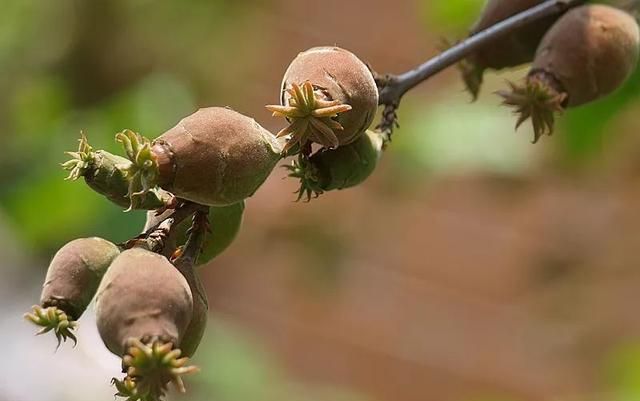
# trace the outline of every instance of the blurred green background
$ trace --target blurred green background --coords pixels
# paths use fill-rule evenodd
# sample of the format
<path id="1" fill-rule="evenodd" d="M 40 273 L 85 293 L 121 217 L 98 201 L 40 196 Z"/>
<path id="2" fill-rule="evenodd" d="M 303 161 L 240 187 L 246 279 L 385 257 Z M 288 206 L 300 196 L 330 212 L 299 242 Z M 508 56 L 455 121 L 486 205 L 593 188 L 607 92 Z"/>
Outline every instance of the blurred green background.
<path id="1" fill-rule="evenodd" d="M 472 104 L 453 68 L 423 85 L 404 98 L 400 112 L 401 126 L 374 177 L 358 189 L 327 194 L 309 204 L 293 203 L 295 186 L 279 168 L 247 206 L 243 230 L 235 245 L 202 270 L 211 304 L 209 331 L 196 359 L 203 372 L 187 380 L 190 393 L 174 399 L 239 401 L 256 400 L 447 400 L 456 401 L 583 400 L 640 401 L 640 320 L 635 312 L 640 284 L 638 214 L 640 71 L 614 96 L 564 114 L 556 134 L 533 147 L 528 126 L 513 133 L 514 118 L 492 93 L 527 73 L 524 68 L 487 76 L 481 99 Z M 5 278 L 0 284 L 5 362 L 0 369 L 0 401 L 111 399 L 110 377 L 118 374 L 118 362 L 103 349 L 89 314 L 82 319 L 79 348 L 64 347 L 54 355 L 52 338 L 35 338 L 20 316 L 37 298 L 49 257 L 64 243 L 76 237 L 95 235 L 121 242 L 139 233 L 145 214 L 125 213 L 78 182 L 64 181 L 64 151 L 74 150 L 82 130 L 95 148 L 118 151 L 113 135 L 126 127 L 154 138 L 200 106 L 229 105 L 275 132 L 281 125 L 263 107 L 277 101 L 282 72 L 300 50 L 333 43 L 351 50 L 380 72 L 402 72 L 433 56 L 442 38 L 461 38 L 479 13 L 483 0 L 348 1 L 232 0 L 109 0 L 3 0 L 0 21 L 0 233 L 5 252 L 0 265 Z"/>

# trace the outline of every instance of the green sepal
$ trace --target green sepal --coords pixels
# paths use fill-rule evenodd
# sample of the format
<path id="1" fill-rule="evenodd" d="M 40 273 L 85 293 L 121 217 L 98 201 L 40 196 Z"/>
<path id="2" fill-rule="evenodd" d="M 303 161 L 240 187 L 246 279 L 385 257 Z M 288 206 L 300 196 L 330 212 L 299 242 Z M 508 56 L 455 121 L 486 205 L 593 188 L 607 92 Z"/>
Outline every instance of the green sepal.
<path id="1" fill-rule="evenodd" d="M 127 401 L 135 401 L 144 400 L 143 396 L 139 392 L 137 388 L 136 383 L 131 377 L 125 376 L 124 380 L 119 380 L 113 377 L 111 383 L 115 386 L 117 390 L 116 397 L 121 397 L 126 398 Z"/>
<path id="2" fill-rule="evenodd" d="M 124 170 L 129 184 L 128 188 L 127 195 L 131 203 L 128 210 L 134 209 L 149 191 L 156 187 L 159 176 L 159 169 L 157 161 L 151 149 L 151 141 L 143 136 L 127 129 L 115 135 L 117 141 L 123 146 L 125 153 L 131 164 Z"/>
<path id="3" fill-rule="evenodd" d="M 337 148 L 341 143 L 336 133 L 343 130 L 343 126 L 334 119 L 338 114 L 350 111 L 352 107 L 347 104 L 342 104 L 338 101 L 328 101 L 316 90 L 311 82 L 307 81 L 299 85 L 293 83 L 291 89 L 286 90 L 291 97 L 287 105 L 267 105 L 266 107 L 276 117 L 284 117 L 291 123 L 275 135 L 279 137 L 289 137 L 282 154 L 291 154 L 293 149 L 298 146 L 302 149 L 306 148 L 313 142 L 328 148 Z"/>
<path id="4" fill-rule="evenodd" d="M 296 160 L 292 161 L 292 164 L 284 166 L 289 172 L 288 176 L 299 180 L 300 186 L 295 193 L 298 195 L 296 201 L 299 201 L 305 198 L 305 202 L 309 202 L 312 198 L 316 198 L 325 192 L 322 187 L 322 178 L 318 169 L 308 157 L 300 154 Z"/>
<path id="5" fill-rule="evenodd" d="M 368 130 L 354 142 L 335 149 L 321 149 L 308 158 L 301 154 L 290 166 L 284 166 L 290 170 L 289 177 L 300 180 L 300 186 L 297 192 L 299 200 L 306 198 L 307 203 L 312 197 L 316 198 L 327 191 L 349 188 L 358 185 L 367 179 L 375 169 L 383 151 L 385 145 L 389 140 L 387 135 L 373 131 Z"/>
<path id="6" fill-rule="evenodd" d="M 173 384 L 179 392 L 185 392 L 182 376 L 197 372 L 198 368 L 189 364 L 189 358 L 181 356 L 181 351 L 170 342 L 166 342 L 156 339 L 147 342 L 143 342 L 138 339 L 129 339 L 126 353 L 123 357 L 123 369 L 126 374 L 124 380 L 112 379 L 112 383 L 116 386 L 117 391 L 116 396 L 123 397 L 130 401 L 159 401 L 165 396 L 169 382 Z"/>
<path id="7" fill-rule="evenodd" d="M 64 152 L 71 157 L 71 159 L 61 164 L 64 169 L 69 171 L 69 175 L 64 179 L 75 181 L 80 177 L 85 175 L 87 171 L 91 169 L 93 164 L 95 161 L 95 154 L 92 147 L 88 143 L 86 136 L 82 133 L 79 142 L 78 150 L 75 152 Z"/>
<path id="8" fill-rule="evenodd" d="M 32 308 L 32 312 L 24 315 L 25 318 L 41 328 L 35 335 L 40 335 L 52 331 L 55 335 L 58 342 L 57 348 L 68 339 L 71 339 L 74 343 L 74 347 L 77 343 L 77 339 L 73 331 L 73 330 L 77 328 L 77 322 L 72 319 L 69 315 L 60 309 L 54 306 L 46 307 L 44 308 L 38 305 L 34 305 Z"/>

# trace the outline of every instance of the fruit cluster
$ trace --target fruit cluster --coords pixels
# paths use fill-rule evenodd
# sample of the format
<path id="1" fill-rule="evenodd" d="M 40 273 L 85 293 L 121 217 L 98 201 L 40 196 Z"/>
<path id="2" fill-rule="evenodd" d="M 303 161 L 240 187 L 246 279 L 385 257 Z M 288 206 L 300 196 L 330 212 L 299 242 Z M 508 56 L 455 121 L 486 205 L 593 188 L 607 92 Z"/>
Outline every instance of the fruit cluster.
<path id="1" fill-rule="evenodd" d="M 281 159 L 293 155 L 294 161 L 288 166 L 289 176 L 299 180 L 298 201 L 358 185 L 371 175 L 389 141 L 390 130 L 369 130 L 380 102 L 385 105 L 385 115 L 393 125 L 399 97 L 390 102 L 382 95 L 392 82 L 401 89 L 394 92 L 402 94 L 419 82 L 411 71 L 394 80 L 377 76 L 351 52 L 337 47 L 316 47 L 299 54 L 287 68 L 280 90 L 280 104 L 265 106 L 275 116 L 285 118 L 288 125 L 275 135 L 247 116 L 225 107 L 202 108 L 153 140 L 127 129 L 115 135 L 124 150 L 124 157 L 92 148 L 83 134 L 77 151 L 68 153 L 71 158 L 62 165 L 71 181 L 83 177 L 88 186 L 122 208 L 148 210 L 146 225 L 139 236 L 117 245 L 100 238 L 77 239 L 60 248 L 50 263 L 39 304 L 25 317 L 41 328 L 39 333 L 53 332 L 59 342 L 69 339 L 77 341 L 74 332 L 78 320 L 95 295 L 98 330 L 107 348 L 122 359 L 124 379 L 113 379 L 118 395 L 131 400 L 153 401 L 162 398 L 170 382 L 183 391 L 182 375 L 198 370 L 188 363 L 200 343 L 207 320 L 207 299 L 195 267 L 214 259 L 232 243 L 240 228 L 246 199 L 255 193 Z M 573 8 L 562 15 L 553 14 L 497 39 L 497 43 L 476 48 L 462 63 L 463 78 L 474 97 L 478 94 L 484 70 L 534 63 L 523 84 L 511 84 L 511 91 L 500 92 L 505 104 L 515 107 L 519 124 L 531 117 L 535 133 L 534 142 L 553 129 L 554 113 L 592 101 L 614 91 L 629 77 L 638 60 L 640 33 L 636 21 L 623 10 L 603 5 L 590 5 Z M 550 0 L 489 0 L 471 34 L 477 34 L 503 20 Z"/>
<path id="2" fill-rule="evenodd" d="M 300 182 L 299 198 L 308 200 L 326 191 L 351 187 L 363 182 L 373 171 L 382 151 L 385 136 L 368 130 L 378 106 L 378 90 L 371 71 L 352 53 L 336 47 L 321 47 L 302 53 L 292 62 L 284 77 L 279 105 L 267 106 L 275 115 L 285 117 L 290 124 L 275 136 L 251 118 L 225 107 L 203 108 L 184 118 L 174 127 L 152 140 L 130 130 L 119 132 L 115 138 L 123 146 L 124 156 L 93 149 L 83 134 L 77 151 L 68 153 L 71 159 L 62 164 L 70 180 L 84 179 L 88 186 L 122 208 L 148 210 L 146 224 L 139 236 L 117 245 L 101 238 L 85 238 L 73 240 L 61 248 L 50 263 L 39 304 L 25 317 L 41 328 L 39 333 L 54 332 L 59 344 L 66 339 L 77 341 L 74 331 L 77 321 L 95 296 L 98 331 L 106 347 L 122 359 L 124 379 L 112 379 L 118 395 L 132 401 L 152 401 L 161 399 L 172 382 L 178 390 L 185 391 L 181 376 L 198 370 L 188 362 L 199 345 L 207 320 L 207 298 L 195 268 L 213 259 L 230 245 L 239 231 L 247 198 L 253 195 L 281 159 L 290 155 L 297 157 L 288 168 Z"/>
<path id="3" fill-rule="evenodd" d="M 509 83 L 510 90 L 497 92 L 503 99 L 503 104 L 514 108 L 518 118 L 516 127 L 531 118 L 534 132 L 534 144 L 543 134 L 551 135 L 554 127 L 555 114 L 599 99 L 613 92 L 627 80 L 637 65 L 640 47 L 640 30 L 634 17 L 621 9 L 601 4 L 591 4 L 573 8 L 561 16 L 553 16 L 528 25 L 511 35 L 506 36 L 489 46 L 481 47 L 460 64 L 464 81 L 475 99 L 479 91 L 483 72 L 487 69 L 497 70 L 532 62 L 531 68 L 524 82 L 520 84 Z M 539 0 L 488 0 L 480 18 L 472 30 L 472 34 L 545 1 Z"/>

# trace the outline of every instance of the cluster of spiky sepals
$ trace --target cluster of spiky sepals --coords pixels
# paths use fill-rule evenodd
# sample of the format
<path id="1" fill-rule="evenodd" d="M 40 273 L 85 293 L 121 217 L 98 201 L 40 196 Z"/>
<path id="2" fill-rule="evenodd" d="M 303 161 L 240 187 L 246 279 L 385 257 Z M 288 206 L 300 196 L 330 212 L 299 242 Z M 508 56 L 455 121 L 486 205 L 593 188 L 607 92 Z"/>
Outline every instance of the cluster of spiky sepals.
<path id="1" fill-rule="evenodd" d="M 532 143 L 536 143 L 543 134 L 552 135 L 554 127 L 555 113 L 561 113 L 564 109 L 563 105 L 568 96 L 565 92 L 559 91 L 548 84 L 545 80 L 541 79 L 536 75 L 532 75 L 526 78 L 525 84 L 519 85 L 508 81 L 511 91 L 498 91 L 497 94 L 503 98 L 503 105 L 509 106 L 515 108 L 514 113 L 519 116 L 516 125 L 516 129 L 529 118 L 531 118 L 534 134 L 534 138 Z"/>
<path id="2" fill-rule="evenodd" d="M 116 396 L 123 397 L 130 401 L 158 401 L 162 399 L 166 392 L 169 383 L 173 383 L 178 391 L 185 392 L 185 387 L 182 379 L 183 375 L 197 372 L 198 368 L 194 366 L 188 366 L 189 358 L 181 357 L 181 349 L 174 348 L 172 343 L 154 339 L 144 342 L 138 339 L 130 339 L 128 345 L 127 352 L 123 357 L 123 369 L 126 374 L 124 380 L 113 379 L 112 383 L 116 386 L 117 392 Z"/>
<path id="3" fill-rule="evenodd" d="M 300 188 L 294 193 L 298 194 L 296 201 L 301 201 L 304 197 L 306 202 L 308 202 L 313 198 L 319 197 L 324 191 L 321 186 L 318 170 L 307 156 L 300 154 L 297 159 L 293 161 L 291 165 L 283 166 L 290 171 L 288 176 L 295 179 L 298 179 L 300 183 Z"/>
<path id="4" fill-rule="evenodd" d="M 159 170 L 157 161 L 151 150 L 151 141 L 141 135 L 130 130 L 124 130 L 116 135 L 116 141 L 123 145 L 127 158 L 132 162 L 126 169 L 126 173 L 129 183 L 128 196 L 132 204 L 130 210 L 147 193 L 156 187 L 159 174 Z"/>
<path id="5" fill-rule="evenodd" d="M 76 180 L 80 177 L 85 175 L 86 171 L 90 169 L 95 159 L 93 149 L 89 144 L 83 132 L 79 141 L 79 146 L 77 152 L 64 152 L 72 158 L 61 165 L 64 169 L 69 171 L 69 175 L 64 179 L 69 180 Z"/>
<path id="6" fill-rule="evenodd" d="M 77 344 L 77 339 L 73 332 L 73 330 L 77 327 L 77 323 L 63 311 L 55 306 L 50 306 L 44 308 L 38 305 L 33 305 L 31 313 L 26 313 L 23 317 L 42 328 L 35 334 L 40 335 L 53 330 L 58 342 L 58 348 L 64 340 L 71 339 L 74 343 L 74 345 Z"/>
<path id="7" fill-rule="evenodd" d="M 336 100 L 326 100 L 321 92 L 315 90 L 311 82 L 307 81 L 301 85 L 292 84 L 292 88 L 286 91 L 291 96 L 287 106 L 277 105 L 269 105 L 265 107 L 274 114 L 272 116 L 285 117 L 291 124 L 277 133 L 276 137 L 291 136 L 283 150 L 285 154 L 298 143 L 303 149 L 309 142 L 314 142 L 328 148 L 337 148 L 340 144 L 339 140 L 334 131 L 343 131 L 342 125 L 333 119 L 340 113 L 347 112 L 353 108 L 349 105 Z"/>

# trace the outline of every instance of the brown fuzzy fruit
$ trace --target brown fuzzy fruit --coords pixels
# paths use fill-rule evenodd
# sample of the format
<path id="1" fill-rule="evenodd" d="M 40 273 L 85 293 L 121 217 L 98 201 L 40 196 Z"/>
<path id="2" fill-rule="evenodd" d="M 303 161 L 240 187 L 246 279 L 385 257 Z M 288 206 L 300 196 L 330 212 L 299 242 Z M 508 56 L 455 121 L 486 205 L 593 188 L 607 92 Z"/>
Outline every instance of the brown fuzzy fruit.
<path id="1" fill-rule="evenodd" d="M 547 30 L 551 27 L 558 17 L 553 16 L 528 25 L 477 50 L 463 61 L 460 65 L 464 81 L 473 98 L 477 98 L 483 78 L 484 70 L 489 69 L 498 70 L 531 62 L 534 57 L 537 48 Z M 508 18 L 540 4 L 546 0 L 487 0 L 480 17 L 471 29 L 469 35 L 471 36 L 492 26 Z"/>
<path id="2" fill-rule="evenodd" d="M 41 333 L 53 330 L 59 342 L 67 338 L 75 339 L 72 329 L 76 326 L 75 322 L 83 313 L 98 289 L 99 283 L 111 263 L 120 253 L 119 247 L 110 242 L 100 238 L 93 237 L 73 240 L 62 247 L 54 256 L 49 266 L 41 295 L 40 306 L 34 306 L 32 313 L 25 315 L 30 321 L 42 327 Z"/>
<path id="3" fill-rule="evenodd" d="M 228 108 L 211 107 L 202 109 L 180 121 L 177 125 L 160 136 L 153 143 L 152 151 L 158 159 L 160 177 L 158 181 L 159 185 L 179 197 L 205 205 L 216 206 L 226 206 L 239 202 L 252 195 L 265 180 L 271 172 L 280 158 L 281 148 L 275 137 L 254 120 Z"/>
<path id="4" fill-rule="evenodd" d="M 179 346 L 185 330 L 191 319 L 193 306 L 192 294 L 187 281 L 183 276 L 165 257 L 140 248 L 134 248 L 123 252 L 115 259 L 100 285 L 96 300 L 96 313 L 99 332 L 107 348 L 116 355 L 122 356 L 126 349 L 126 342 L 132 338 L 160 338 Z"/>
<path id="5" fill-rule="evenodd" d="M 635 69 L 638 60 L 640 41 L 640 32 L 636 20 L 624 11 L 605 5 L 587 5 L 570 10 L 548 31 L 538 49 L 532 68 L 523 84 L 519 85 L 511 84 L 511 92 L 499 92 L 506 105 L 513 106 L 519 116 L 518 126 L 528 118 L 532 119 L 535 134 L 534 143 L 545 133 L 550 135 L 553 130 L 555 112 L 588 103 L 609 94 L 622 85 Z"/>
<path id="6" fill-rule="evenodd" d="M 97 326 L 102 339 L 109 350 L 122 358 L 126 376 L 122 382 L 114 379 L 119 395 L 130 398 L 156 400 L 162 397 L 169 382 L 173 382 L 180 391 L 184 389 L 180 376 L 194 371 L 195 367 L 187 366 L 188 358 L 182 357 L 181 343 L 192 320 L 194 307 L 193 296 L 188 282 L 180 271 L 162 256 L 140 248 L 134 248 L 123 252 L 115 259 L 99 287 L 96 303 Z"/>
<path id="7" fill-rule="evenodd" d="M 285 73 L 281 87 L 280 106 L 266 106 L 274 115 L 287 118 L 291 124 L 277 135 L 279 136 L 292 135 L 285 148 L 286 152 L 298 143 L 303 149 L 313 142 L 332 149 L 352 142 L 362 135 L 372 122 L 378 106 L 378 90 L 372 74 L 366 65 L 352 53 L 339 47 L 315 47 L 299 54 L 292 62 Z"/>
<path id="8" fill-rule="evenodd" d="M 228 108 L 210 107 L 201 109 L 184 119 L 152 142 L 148 139 L 130 130 L 126 130 L 116 135 L 116 140 L 122 144 L 129 163 L 115 166 L 118 173 L 125 177 L 128 187 L 127 196 L 133 208 L 151 193 L 163 194 L 160 188 L 180 198 L 209 206 L 225 206 L 237 203 L 254 194 L 271 172 L 281 157 L 282 148 L 277 138 L 252 119 Z M 121 179 L 111 185 L 104 184 L 101 192 L 111 198 L 121 193 Z M 83 165 L 83 160 L 74 157 L 65 168 L 75 171 L 76 165 Z"/>

